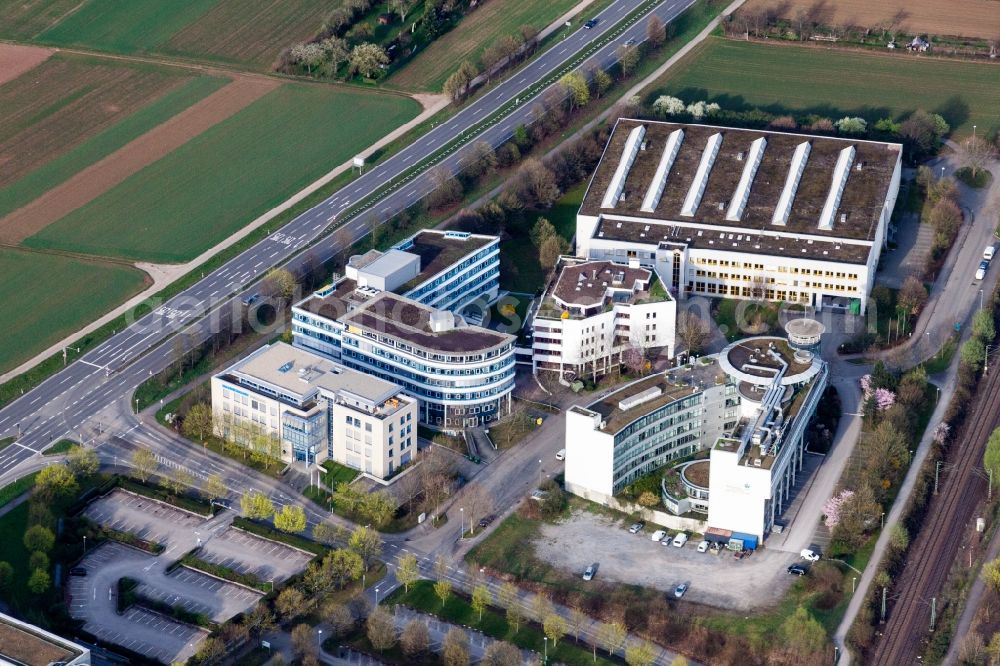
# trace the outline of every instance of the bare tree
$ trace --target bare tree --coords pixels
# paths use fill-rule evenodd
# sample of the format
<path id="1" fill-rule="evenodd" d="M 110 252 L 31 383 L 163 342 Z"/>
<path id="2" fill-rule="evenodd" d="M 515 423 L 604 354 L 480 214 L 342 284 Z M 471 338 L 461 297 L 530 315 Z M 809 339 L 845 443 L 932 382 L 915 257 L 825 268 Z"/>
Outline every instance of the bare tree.
<path id="1" fill-rule="evenodd" d="M 414 662 L 418 662 L 423 655 L 428 651 L 430 643 L 429 633 L 426 623 L 421 619 L 417 618 L 410 621 L 405 627 L 402 633 L 400 641 L 404 654 Z"/>
<path id="2" fill-rule="evenodd" d="M 646 34 L 647 40 L 653 48 L 659 48 L 666 41 L 666 28 L 663 22 L 658 16 L 654 14 L 648 19 Z"/>
<path id="3" fill-rule="evenodd" d="M 474 483 L 466 486 L 463 490 L 463 494 L 459 501 L 461 507 L 465 509 L 465 514 L 469 522 L 469 529 L 471 534 L 475 534 L 475 528 L 478 520 L 486 516 L 489 511 L 495 506 L 495 500 L 485 489 L 481 483 Z"/>
<path id="4" fill-rule="evenodd" d="M 697 354 L 704 348 L 710 337 L 710 329 L 708 324 L 698 315 L 688 310 L 684 310 L 678 313 L 677 321 L 677 337 L 689 354 Z"/>
<path id="5" fill-rule="evenodd" d="M 373 647 L 381 652 L 392 647 L 396 642 L 396 633 L 394 621 L 390 614 L 381 607 L 376 607 L 368 617 L 366 627 L 367 631 L 367 635 Z"/>
<path id="6" fill-rule="evenodd" d="M 980 172 L 984 171 L 989 162 L 993 159 L 995 152 L 994 146 L 988 141 L 981 136 L 977 135 L 969 138 L 964 144 L 964 163 L 971 173 L 974 178 L 978 178 Z"/>

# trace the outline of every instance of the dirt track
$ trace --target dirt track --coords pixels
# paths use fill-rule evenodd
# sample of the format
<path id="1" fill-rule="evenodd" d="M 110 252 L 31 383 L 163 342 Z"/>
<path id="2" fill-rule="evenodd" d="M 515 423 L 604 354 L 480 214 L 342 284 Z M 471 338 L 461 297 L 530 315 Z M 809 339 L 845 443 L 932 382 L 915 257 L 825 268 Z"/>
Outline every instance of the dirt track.
<path id="1" fill-rule="evenodd" d="M 55 52 L 51 49 L 0 43 L 0 85 L 15 78 L 32 69 L 47 59 Z"/>
<path id="2" fill-rule="evenodd" d="M 884 27 L 911 33 L 922 32 L 938 35 L 975 37 L 987 39 L 1000 39 L 1000 4 L 994 0 L 884 0 L 878 2 L 867 0 L 837 0 L 833 3 L 814 0 L 752 0 L 745 5 L 745 9 L 750 10 L 766 7 L 780 8 L 784 18 L 794 19 L 799 11 L 814 11 L 815 20 L 824 25 L 852 25 L 866 27 Z"/>
<path id="3" fill-rule="evenodd" d="M 15 244 L 32 235 L 76 209 L 86 204 L 139 170 L 164 156 L 214 125 L 226 119 L 279 85 L 280 81 L 264 77 L 240 76 L 224 87 L 75 175 L 23 207 L 0 219 L 0 242 Z"/>

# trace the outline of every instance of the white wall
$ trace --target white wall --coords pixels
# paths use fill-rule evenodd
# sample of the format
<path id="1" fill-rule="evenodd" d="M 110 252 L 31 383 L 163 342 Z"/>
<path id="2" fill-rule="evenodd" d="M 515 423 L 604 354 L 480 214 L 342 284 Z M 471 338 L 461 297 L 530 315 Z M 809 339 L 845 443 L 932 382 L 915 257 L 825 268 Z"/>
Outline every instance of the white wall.
<path id="1" fill-rule="evenodd" d="M 595 495 L 609 497 L 613 495 L 613 436 L 598 429 L 600 422 L 600 415 L 595 413 L 591 416 L 571 409 L 566 411 L 565 446 L 566 450 L 565 473 L 565 484 L 568 491 L 589 499 L 594 499 Z"/>
<path id="2" fill-rule="evenodd" d="M 710 456 L 711 468 L 709 490 L 710 494 L 709 505 L 708 524 L 713 527 L 754 534 L 762 540 L 765 521 L 765 503 L 771 496 L 771 476 L 769 470 L 739 465 L 735 452 L 718 449 L 713 449 Z"/>

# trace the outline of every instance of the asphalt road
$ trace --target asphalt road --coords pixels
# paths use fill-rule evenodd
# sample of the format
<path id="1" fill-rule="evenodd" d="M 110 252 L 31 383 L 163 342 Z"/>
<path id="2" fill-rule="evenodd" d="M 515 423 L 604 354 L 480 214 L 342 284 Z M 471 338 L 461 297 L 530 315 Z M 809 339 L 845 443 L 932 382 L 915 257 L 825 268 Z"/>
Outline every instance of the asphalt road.
<path id="1" fill-rule="evenodd" d="M 599 22 L 593 30 L 578 29 L 415 142 L 303 214 L 117 334 L 0 411 L 0 437 L 17 436 L 17 442 L 0 452 L 0 482 L 21 472 L 19 466 L 58 439 L 95 425 L 92 416 L 133 391 L 146 378 L 166 367 L 174 359 L 174 345 L 166 339 L 189 324 L 195 327 L 194 338 L 207 337 L 213 318 L 204 316 L 234 302 L 233 298 L 275 266 L 283 265 L 334 226 L 345 226 L 350 233 L 326 239 L 312 251 L 320 260 L 333 256 L 348 239 L 352 243 L 366 235 L 371 217 L 382 221 L 422 199 L 433 186 L 428 170 L 393 190 L 366 209 L 348 219 L 337 221 L 338 214 L 352 207 L 487 118 L 497 110 L 516 100 L 520 103 L 506 116 L 493 123 L 463 146 L 482 140 L 500 146 L 519 124 L 531 122 L 532 96 L 545 93 L 538 84 L 577 67 L 607 66 L 615 62 L 615 50 L 627 40 L 644 41 L 647 17 L 654 13 L 667 22 L 689 7 L 694 0 L 665 0 L 624 29 L 616 25 L 642 4 L 641 0 L 619 0 L 597 15 Z M 463 148 L 449 153 L 439 164 L 454 173 L 462 169 Z M 594 44 L 606 35 L 616 35 L 607 45 L 594 51 Z"/>

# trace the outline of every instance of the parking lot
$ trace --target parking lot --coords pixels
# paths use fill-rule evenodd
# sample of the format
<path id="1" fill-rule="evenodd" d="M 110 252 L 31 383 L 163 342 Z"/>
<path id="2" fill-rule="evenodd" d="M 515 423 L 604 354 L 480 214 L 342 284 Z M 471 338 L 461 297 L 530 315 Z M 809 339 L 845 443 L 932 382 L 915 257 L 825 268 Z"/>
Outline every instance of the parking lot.
<path id="1" fill-rule="evenodd" d="M 534 542 L 536 557 L 568 572 L 582 574 L 587 565 L 598 563 L 595 579 L 634 584 L 672 592 L 678 584 L 686 582 L 691 586 L 684 599 L 726 609 L 747 610 L 777 602 L 794 580 L 786 571 L 788 565 L 800 559 L 794 554 L 765 549 L 759 550 L 751 557 L 736 561 L 732 552 L 724 550 L 719 554 L 696 552 L 697 541 L 691 540 L 682 549 L 650 540 L 655 527 L 648 526 L 638 534 L 629 534 L 628 525 L 605 516 L 577 510 L 571 518 L 559 524 L 542 526 L 542 537 Z"/>
<path id="2" fill-rule="evenodd" d="M 208 521 L 177 508 L 120 490 L 116 490 L 89 505 L 82 514 L 100 524 L 116 530 L 129 532 L 146 540 L 167 545 L 176 545 L 190 541 L 196 541 L 202 529 Z"/>
<path id="3" fill-rule="evenodd" d="M 209 562 L 223 565 L 240 572 L 253 574 L 262 580 L 282 581 L 305 568 L 312 556 L 289 546 L 273 542 L 230 527 L 205 543 L 198 556 Z"/>

